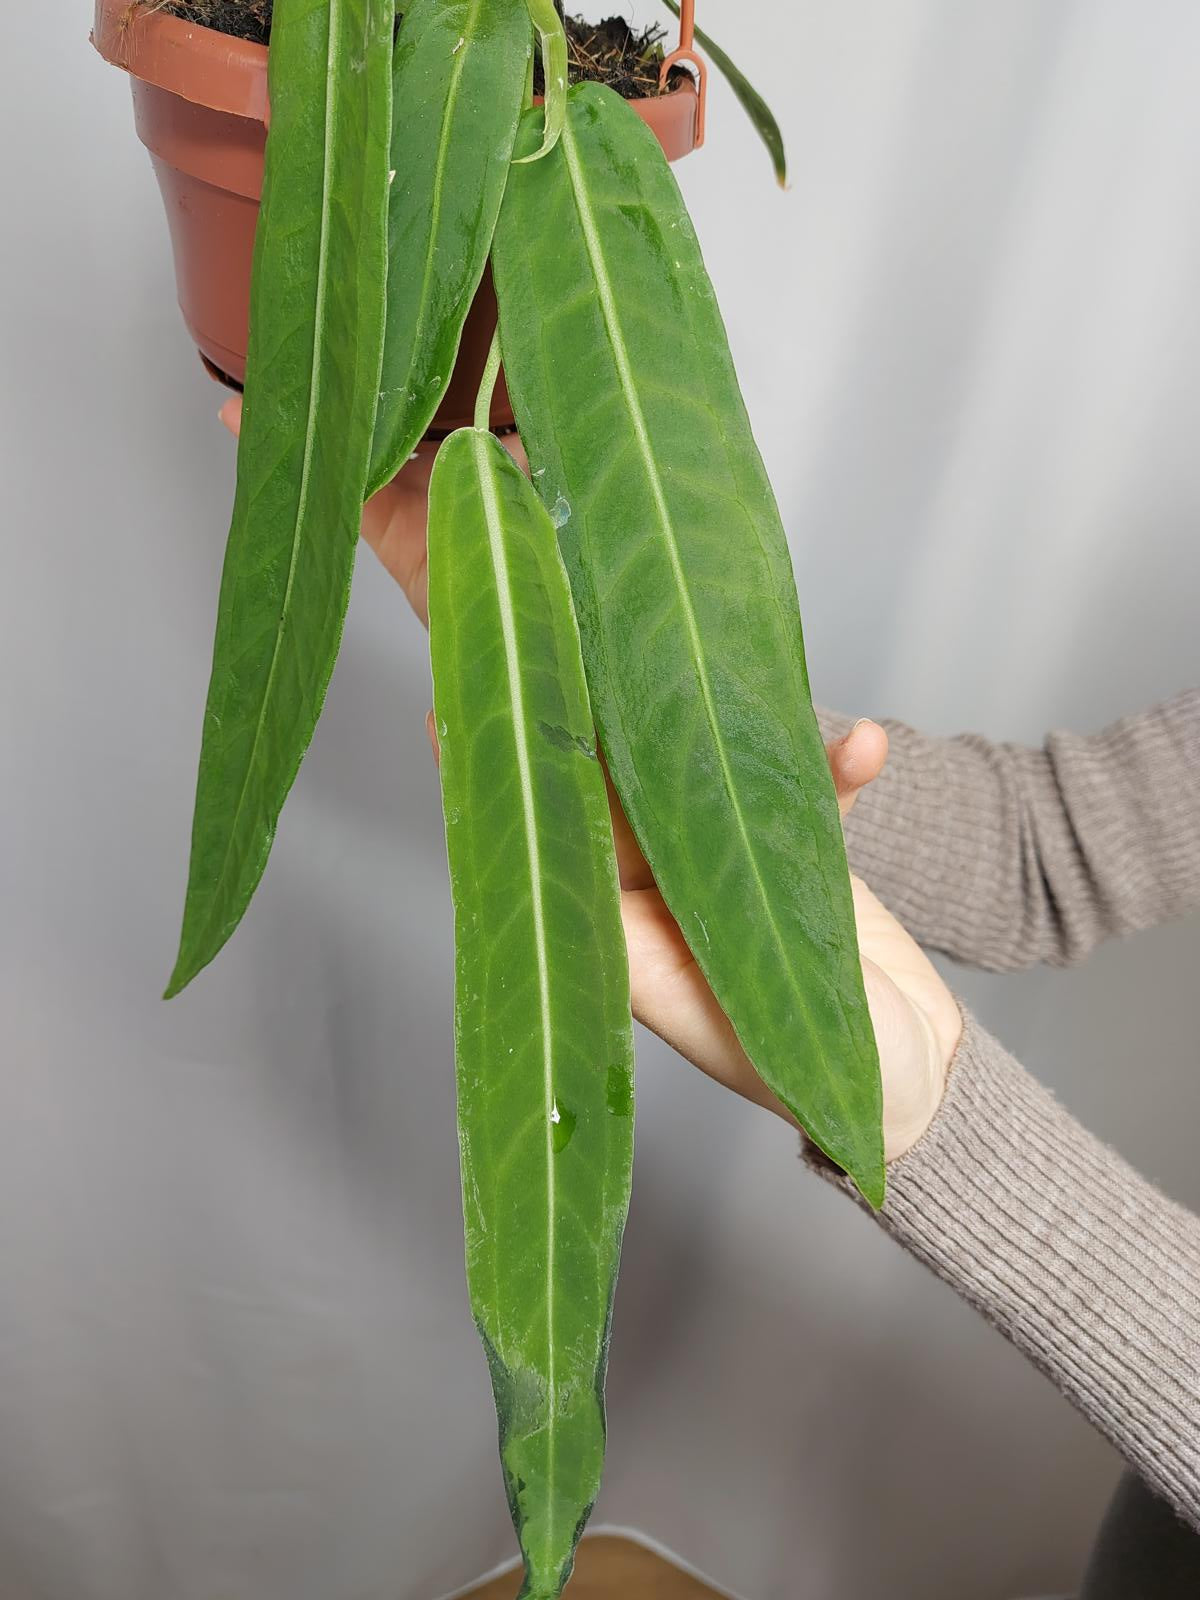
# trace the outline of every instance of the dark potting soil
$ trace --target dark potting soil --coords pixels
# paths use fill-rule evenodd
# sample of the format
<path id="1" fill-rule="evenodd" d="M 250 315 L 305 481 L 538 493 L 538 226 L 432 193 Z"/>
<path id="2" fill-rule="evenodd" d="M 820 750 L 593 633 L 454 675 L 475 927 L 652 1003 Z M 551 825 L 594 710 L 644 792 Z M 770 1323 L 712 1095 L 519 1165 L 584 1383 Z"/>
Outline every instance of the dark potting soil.
<path id="1" fill-rule="evenodd" d="M 160 9 L 207 27 L 258 43 L 265 43 L 269 40 L 273 0 L 140 0 L 146 10 Z"/>
<path id="2" fill-rule="evenodd" d="M 624 18 L 613 16 L 593 25 L 576 16 L 567 16 L 565 20 L 568 39 L 569 82 L 591 81 L 606 84 L 627 99 L 655 96 L 660 93 L 659 74 L 664 55 L 665 28 L 656 24 L 635 31 Z M 542 93 L 543 83 L 540 58 L 535 67 L 535 92 Z M 668 83 L 668 91 L 680 74 L 674 71 Z"/>
<path id="3" fill-rule="evenodd" d="M 634 30 L 625 19 L 613 16 L 593 25 L 575 16 L 567 16 L 570 82 L 595 81 L 607 84 L 626 99 L 658 95 L 665 29 L 657 24 Z M 269 41 L 273 0 L 134 0 L 148 10 L 164 10 L 197 23 L 259 44 Z M 542 92 L 540 62 L 535 73 L 535 90 Z"/>

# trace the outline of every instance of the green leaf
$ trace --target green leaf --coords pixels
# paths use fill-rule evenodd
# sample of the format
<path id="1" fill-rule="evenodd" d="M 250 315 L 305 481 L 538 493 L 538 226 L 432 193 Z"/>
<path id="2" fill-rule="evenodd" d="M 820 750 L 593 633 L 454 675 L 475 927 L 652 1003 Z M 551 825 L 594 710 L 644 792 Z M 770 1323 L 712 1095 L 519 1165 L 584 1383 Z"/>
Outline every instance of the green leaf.
<path id="1" fill-rule="evenodd" d="M 396 48 L 391 166 L 395 173 L 389 204 L 389 255 L 386 340 L 368 491 L 380 489 L 401 469 L 433 418 L 450 382 L 466 317 L 482 277 L 509 166 L 532 48 L 532 29 L 524 0 L 418 0 L 405 13 Z"/>
<path id="2" fill-rule="evenodd" d="M 493 1376 L 507 1494 L 526 1563 L 526 1596 L 556 1596 L 569 1577 L 575 1547 L 599 1487 L 605 1436 L 603 1389 L 612 1301 L 632 1173 L 632 1056 L 627 970 L 610 821 L 568 586 L 550 519 L 527 481 L 492 435 L 473 429 L 453 434 L 439 453 L 431 484 L 429 543 L 431 644 L 447 840 L 457 926 L 456 1027 L 460 1142 L 469 1288 Z"/>
<path id="3" fill-rule="evenodd" d="M 527 0 L 529 14 L 538 35 L 545 87 L 544 102 L 543 139 L 537 150 L 520 158 L 522 164 L 540 160 L 551 152 L 560 137 L 565 115 L 568 80 L 568 46 L 564 22 L 553 0 Z"/>
<path id="4" fill-rule="evenodd" d="M 505 371 L 537 488 L 554 513 L 576 603 L 593 706 L 615 785 L 668 904 L 755 1067 L 817 1143 L 877 1205 L 884 1190 L 878 1058 L 863 989 L 850 887 L 835 793 L 809 694 L 795 587 L 783 528 L 740 395 L 722 322 L 686 209 L 655 139 L 632 110 L 608 89 L 585 83 L 571 90 L 564 136 L 546 161 L 513 170 L 493 247 Z M 536 111 L 522 128 L 518 149 L 539 135 Z"/>
<path id="5" fill-rule="evenodd" d="M 219 952 L 242 916 L 265 868 L 278 817 L 319 717 L 339 645 L 357 543 L 378 388 L 383 333 L 393 0 L 276 0 L 268 68 L 272 116 L 254 264 L 246 395 L 238 462 L 238 486 L 224 569 L 197 789 L 189 879 L 180 952 L 166 995 L 176 994 Z"/>
<path id="6" fill-rule="evenodd" d="M 782 133 L 776 119 L 764 99 L 720 46 L 700 28 L 695 27 L 695 38 L 729 83 L 736 97 L 749 117 L 770 155 L 778 184 L 785 188 L 787 181 L 786 155 Z M 677 18 L 680 14 L 678 0 L 662 0 Z"/>

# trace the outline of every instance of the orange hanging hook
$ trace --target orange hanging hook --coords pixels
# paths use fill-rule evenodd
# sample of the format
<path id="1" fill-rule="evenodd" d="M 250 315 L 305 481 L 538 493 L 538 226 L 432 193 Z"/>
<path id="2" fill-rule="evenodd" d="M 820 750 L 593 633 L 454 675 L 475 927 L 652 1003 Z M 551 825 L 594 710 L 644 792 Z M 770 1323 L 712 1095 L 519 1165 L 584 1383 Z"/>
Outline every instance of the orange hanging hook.
<path id="1" fill-rule="evenodd" d="M 695 148 L 702 146 L 705 138 L 708 70 L 706 62 L 694 50 L 694 22 L 695 0 L 680 0 L 679 6 L 680 22 L 680 46 L 663 60 L 660 75 L 660 86 L 665 88 L 671 68 L 684 63 L 696 69 L 698 98 L 696 119 Z"/>

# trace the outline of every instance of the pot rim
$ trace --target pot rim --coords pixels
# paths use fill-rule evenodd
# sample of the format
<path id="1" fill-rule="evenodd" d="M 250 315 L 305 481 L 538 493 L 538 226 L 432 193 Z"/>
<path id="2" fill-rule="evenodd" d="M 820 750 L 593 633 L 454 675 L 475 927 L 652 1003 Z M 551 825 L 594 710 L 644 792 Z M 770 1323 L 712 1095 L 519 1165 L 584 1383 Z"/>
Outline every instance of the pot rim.
<path id="1" fill-rule="evenodd" d="M 268 116 L 267 79 L 268 47 L 193 23 L 163 11 L 142 10 L 133 0 L 96 0 L 92 44 L 104 59 L 142 81 L 213 110 L 265 122 Z"/>
<path id="2" fill-rule="evenodd" d="M 269 115 L 267 84 L 268 47 L 184 20 L 165 11 L 143 10 L 136 0 L 96 0 L 91 43 L 105 60 L 140 80 L 212 110 L 267 123 Z M 684 74 L 670 95 L 640 98 L 636 103 L 647 107 L 670 104 L 678 95 L 691 99 L 692 140 L 696 140 L 699 96 L 691 74 Z"/>

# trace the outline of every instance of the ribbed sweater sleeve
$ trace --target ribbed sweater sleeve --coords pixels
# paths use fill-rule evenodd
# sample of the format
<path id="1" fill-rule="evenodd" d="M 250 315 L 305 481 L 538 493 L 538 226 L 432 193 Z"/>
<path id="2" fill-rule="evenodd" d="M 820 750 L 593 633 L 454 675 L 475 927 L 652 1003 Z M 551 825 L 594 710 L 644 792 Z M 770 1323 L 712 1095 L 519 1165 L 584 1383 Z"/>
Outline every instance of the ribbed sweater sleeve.
<path id="1" fill-rule="evenodd" d="M 879 1220 L 894 1238 L 975 1307 L 1033 1361 L 1186 1520 L 1200 1529 L 1200 1219 L 1165 1197 L 1077 1122 L 969 1015 L 942 1106 L 927 1135 L 888 1169 L 888 1196 Z M 809 1154 L 809 1163 L 844 1185 L 820 1157 Z"/>
<path id="2" fill-rule="evenodd" d="M 891 749 L 885 773 L 860 798 L 845 827 L 851 864 L 919 942 L 969 964 L 993 970 L 1011 970 L 1041 962 L 1064 966 L 1081 960 L 1101 941 L 1200 909 L 1200 690 L 1190 690 L 1146 712 L 1125 719 L 1092 736 L 1052 733 L 1041 750 L 991 741 L 972 735 L 939 740 L 886 720 Z M 847 731 L 849 719 L 822 714 L 827 739 Z"/>

